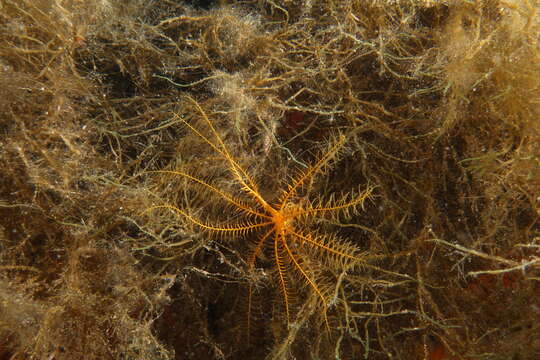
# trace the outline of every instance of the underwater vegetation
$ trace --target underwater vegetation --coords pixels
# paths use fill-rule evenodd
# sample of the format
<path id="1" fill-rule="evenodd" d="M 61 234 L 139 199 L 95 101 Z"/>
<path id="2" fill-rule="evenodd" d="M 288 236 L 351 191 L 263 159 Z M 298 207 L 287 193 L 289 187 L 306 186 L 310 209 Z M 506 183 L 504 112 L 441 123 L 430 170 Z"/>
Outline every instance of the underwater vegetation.
<path id="1" fill-rule="evenodd" d="M 260 1 L 102 0 L 0 0 L 0 359 L 44 359 L 537 359 L 540 355 L 540 46 L 540 4 L 534 0 L 433 1 L 427 0 Z"/>

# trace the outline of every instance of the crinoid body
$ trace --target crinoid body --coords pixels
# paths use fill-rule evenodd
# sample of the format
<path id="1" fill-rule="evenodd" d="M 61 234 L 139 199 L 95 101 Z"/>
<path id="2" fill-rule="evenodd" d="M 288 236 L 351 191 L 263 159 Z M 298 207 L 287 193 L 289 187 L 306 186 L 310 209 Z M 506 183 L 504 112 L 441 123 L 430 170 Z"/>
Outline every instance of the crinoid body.
<path id="1" fill-rule="evenodd" d="M 334 234 L 314 229 L 318 218 L 337 219 L 342 215 L 351 216 L 360 210 L 366 199 L 372 195 L 373 187 L 369 186 L 362 191 L 350 192 L 324 200 L 319 197 L 306 201 L 305 190 L 315 177 L 325 172 L 337 158 L 346 141 L 346 137 L 342 135 L 334 137 L 327 149 L 312 164 L 291 177 L 287 185 L 271 198 L 264 196 L 254 178 L 232 153 L 217 127 L 198 103 L 189 97 L 189 102 L 200 117 L 198 125 L 179 116 L 179 120 L 192 132 L 216 153 L 220 162 L 226 165 L 230 179 L 238 189 L 234 193 L 188 172 L 179 170 L 158 171 L 157 173 L 173 175 L 182 178 L 196 186 L 203 188 L 216 199 L 225 203 L 228 218 L 223 224 L 202 218 L 179 205 L 173 204 L 156 205 L 146 210 L 167 209 L 173 211 L 187 223 L 191 223 L 210 234 L 225 237 L 236 237 L 245 242 L 247 251 L 243 256 L 249 272 L 253 273 L 261 263 L 272 264 L 272 278 L 281 296 L 285 314 L 289 324 L 295 320 L 296 313 L 293 304 L 298 302 L 298 294 L 309 290 L 315 294 L 327 324 L 326 313 L 336 286 L 324 273 L 328 269 L 334 273 L 342 272 L 355 265 L 365 265 L 369 257 L 351 243 Z M 249 299 L 256 285 L 251 282 L 249 286 Z"/>

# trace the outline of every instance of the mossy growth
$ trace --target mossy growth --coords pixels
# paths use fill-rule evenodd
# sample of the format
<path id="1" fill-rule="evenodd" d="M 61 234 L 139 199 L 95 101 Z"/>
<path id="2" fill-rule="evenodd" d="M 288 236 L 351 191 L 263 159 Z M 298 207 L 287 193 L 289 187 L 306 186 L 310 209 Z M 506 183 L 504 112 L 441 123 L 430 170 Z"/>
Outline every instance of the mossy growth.
<path id="1" fill-rule="evenodd" d="M 431 1 L 427 0 L 120 1 L 0 0 L 0 359 L 317 359 L 535 359 L 539 358 L 540 278 L 540 33 L 539 4 L 532 0 Z M 231 224 L 251 226 L 267 218 L 269 236 L 248 231 L 215 231 Z M 309 217 L 336 208 L 341 209 L 332 216 Z"/>

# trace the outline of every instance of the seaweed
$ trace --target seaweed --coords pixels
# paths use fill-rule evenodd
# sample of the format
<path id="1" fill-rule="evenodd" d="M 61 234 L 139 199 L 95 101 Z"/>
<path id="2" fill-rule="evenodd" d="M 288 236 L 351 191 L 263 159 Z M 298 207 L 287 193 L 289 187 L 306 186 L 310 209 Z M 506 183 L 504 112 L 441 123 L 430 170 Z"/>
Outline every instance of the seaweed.
<path id="1" fill-rule="evenodd" d="M 431 1 L 427 0 L 265 1 L 120 1 L 0 0 L 0 267 L 0 359 L 216 358 L 535 359 L 540 352 L 538 334 L 540 146 L 540 67 L 538 2 L 530 0 Z M 257 231 L 216 236 L 207 228 L 252 221 L 249 211 L 266 214 L 277 237 L 262 238 L 270 245 L 259 250 Z M 335 216 L 299 218 L 295 212 L 313 213 L 326 204 L 351 204 L 351 209 Z M 338 253 L 320 255 L 322 247 L 346 249 L 347 261 Z M 271 206 L 267 208 L 246 192 L 246 187 Z M 295 278 L 292 292 L 284 276 Z M 292 192 L 282 204 L 278 194 Z"/>

